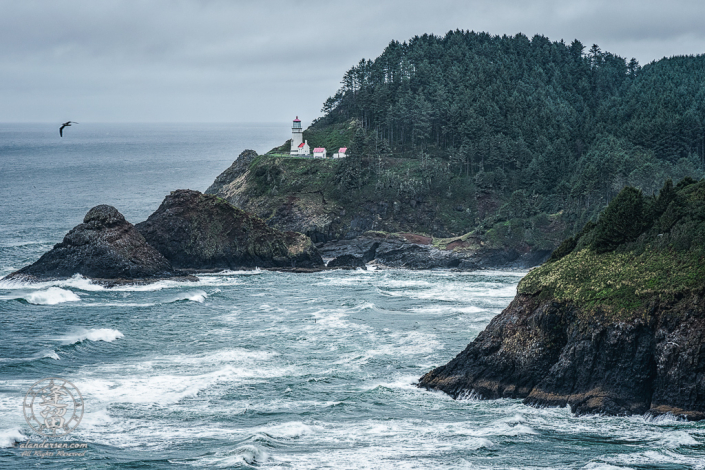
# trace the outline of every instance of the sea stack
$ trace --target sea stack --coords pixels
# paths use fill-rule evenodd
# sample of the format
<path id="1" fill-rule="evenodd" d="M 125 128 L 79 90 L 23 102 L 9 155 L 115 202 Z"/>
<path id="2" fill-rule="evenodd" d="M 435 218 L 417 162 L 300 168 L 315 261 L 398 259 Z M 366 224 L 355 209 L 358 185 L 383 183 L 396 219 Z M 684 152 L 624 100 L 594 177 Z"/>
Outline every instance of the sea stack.
<path id="1" fill-rule="evenodd" d="M 9 275 L 6 279 L 46 280 L 67 278 L 77 274 L 90 278 L 111 280 L 122 279 L 128 280 L 178 277 L 183 275 L 175 272 L 168 260 L 147 243 L 145 239 L 135 228 L 116 208 L 108 205 L 100 205 L 90 209 L 84 218 L 83 222 L 66 234 L 62 242 L 56 245 L 36 262 Z"/>
<path id="2" fill-rule="evenodd" d="M 485 398 L 522 398 L 526 404 L 541 406 L 570 406 L 574 413 L 635 414 L 668 414 L 693 420 L 705 419 L 705 182 L 686 179 L 675 187 L 668 181 L 657 198 L 645 197 L 634 188 L 625 188 L 607 207 L 596 224 L 588 223 L 580 234 L 565 241 L 544 265 L 531 271 L 519 284 L 516 298 L 466 349 L 450 362 L 429 372 L 420 379 L 420 387 L 444 391 L 455 398 L 470 396 Z"/>
<path id="3" fill-rule="evenodd" d="M 157 210 L 145 221 L 135 226 L 145 239 L 171 262 L 175 268 L 201 270 L 209 269 L 270 268 L 315 268 L 323 266 L 323 260 L 308 236 L 293 232 L 282 232 L 269 226 L 261 219 L 235 207 L 223 199 L 191 190 L 177 190 L 168 195 Z"/>

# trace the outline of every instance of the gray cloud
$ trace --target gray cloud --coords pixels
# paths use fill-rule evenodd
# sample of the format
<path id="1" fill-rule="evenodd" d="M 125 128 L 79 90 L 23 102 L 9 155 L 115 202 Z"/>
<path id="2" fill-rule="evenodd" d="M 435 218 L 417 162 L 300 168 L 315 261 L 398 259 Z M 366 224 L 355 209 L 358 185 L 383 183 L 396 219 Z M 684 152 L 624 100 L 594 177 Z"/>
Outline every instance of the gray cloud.
<path id="1" fill-rule="evenodd" d="M 404 40 L 423 33 L 445 34 L 450 29 L 464 29 L 501 34 L 543 34 L 554 40 L 580 40 L 587 46 L 597 42 L 603 49 L 645 63 L 665 56 L 705 53 L 705 2 L 698 0 L 671 1 L 541 0 L 531 2 L 511 0 L 477 1 L 438 0 L 433 2 L 416 0 L 338 2 L 310 0 L 270 1 L 180 0 L 74 1 L 50 2 L 27 0 L 0 3 L 0 121 L 55 121 L 63 119 L 103 121 L 286 121 L 297 114 L 309 121 L 319 115 L 321 103 L 338 89 L 343 72 L 362 58 L 375 58 L 392 39 Z"/>

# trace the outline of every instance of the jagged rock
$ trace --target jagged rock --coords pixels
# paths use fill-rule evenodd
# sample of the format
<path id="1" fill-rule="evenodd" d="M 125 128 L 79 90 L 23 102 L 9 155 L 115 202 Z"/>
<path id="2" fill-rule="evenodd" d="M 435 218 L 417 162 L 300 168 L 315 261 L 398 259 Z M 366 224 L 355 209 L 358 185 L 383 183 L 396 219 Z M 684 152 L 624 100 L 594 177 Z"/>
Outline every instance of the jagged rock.
<path id="1" fill-rule="evenodd" d="M 176 190 L 166 197 L 156 212 L 136 227 L 145 238 L 177 268 L 188 269 L 211 269 L 215 268 L 230 269 L 258 267 L 323 267 L 323 261 L 309 238 L 301 234 L 293 232 L 282 232 L 267 226 L 261 219 L 237 208 L 218 197 L 190 190 Z"/>
<path id="2" fill-rule="evenodd" d="M 597 413 L 620 415 L 650 413 L 655 415 L 668 413 L 694 420 L 705 419 L 705 296 L 696 295 L 673 302 L 656 303 L 652 305 L 650 318 L 612 319 L 600 314 L 588 314 L 573 305 L 519 294 L 516 299 L 461 353 L 446 365 L 436 368 L 421 378 L 420 386 L 444 391 L 455 398 L 471 395 L 489 399 L 502 398 L 523 398 L 525 403 L 538 406 L 569 406 L 576 414 Z"/>
<path id="3" fill-rule="evenodd" d="M 363 267 L 369 262 L 375 259 L 376 255 L 376 250 L 380 247 L 380 242 L 373 242 L 372 244 L 362 256 L 357 256 L 350 254 L 344 254 L 335 258 L 327 263 L 327 267 Z"/>
<path id="4" fill-rule="evenodd" d="M 365 262 L 363 262 L 362 257 L 346 254 L 335 258 L 328 262 L 327 267 L 331 268 L 334 267 L 361 267 L 365 266 Z"/>
<path id="5" fill-rule="evenodd" d="M 215 179 L 213 183 L 205 192 L 205 194 L 217 194 L 223 187 L 239 177 L 247 171 L 248 167 L 252 161 L 258 157 L 257 151 L 247 149 L 242 152 L 229 168 L 224 171 Z"/>
<path id="6" fill-rule="evenodd" d="M 57 244 L 36 262 L 8 276 L 8 278 L 51 279 L 67 278 L 77 274 L 92 278 L 105 279 L 135 279 L 166 278 L 183 275 L 174 271 L 169 261 L 153 248 L 135 228 L 116 208 L 108 205 L 99 205 L 89 210 L 82 223 L 74 228 L 66 235 L 61 243 Z"/>

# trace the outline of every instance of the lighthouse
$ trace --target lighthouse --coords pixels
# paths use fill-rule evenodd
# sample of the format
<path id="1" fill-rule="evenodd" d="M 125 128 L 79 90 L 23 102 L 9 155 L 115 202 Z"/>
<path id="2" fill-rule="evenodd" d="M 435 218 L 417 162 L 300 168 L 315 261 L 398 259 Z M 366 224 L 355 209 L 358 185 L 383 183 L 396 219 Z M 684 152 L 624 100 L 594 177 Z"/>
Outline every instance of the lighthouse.
<path id="1" fill-rule="evenodd" d="M 307 143 L 303 141 L 302 127 L 301 122 L 297 116 L 292 125 L 292 134 L 290 154 L 292 156 L 309 156 L 309 147 Z"/>

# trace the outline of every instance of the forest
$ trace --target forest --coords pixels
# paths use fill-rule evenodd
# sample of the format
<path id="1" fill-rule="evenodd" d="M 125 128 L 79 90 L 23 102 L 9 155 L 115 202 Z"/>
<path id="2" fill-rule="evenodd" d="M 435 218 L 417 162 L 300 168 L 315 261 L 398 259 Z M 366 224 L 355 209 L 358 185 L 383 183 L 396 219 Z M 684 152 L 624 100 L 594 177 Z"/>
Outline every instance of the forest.
<path id="1" fill-rule="evenodd" d="M 539 36 L 502 36 L 455 30 L 442 37 L 433 35 L 416 36 L 407 42 L 392 41 L 376 60 L 362 60 L 345 73 L 341 88 L 323 104 L 322 116 L 305 133 L 312 145 L 349 145 L 358 162 L 350 162 L 352 179 L 375 175 L 377 189 L 405 190 L 383 163 L 388 156 L 416 159 L 427 167 L 427 190 L 434 191 L 434 186 L 471 187 L 476 198 L 491 193 L 506 202 L 541 198 L 541 211 L 552 212 L 567 209 L 595 216 L 627 184 L 654 195 L 667 178 L 702 177 L 705 164 L 705 55 L 664 58 L 642 67 L 635 59 L 628 60 L 593 45 L 588 49 L 578 39 L 569 44 Z"/>

